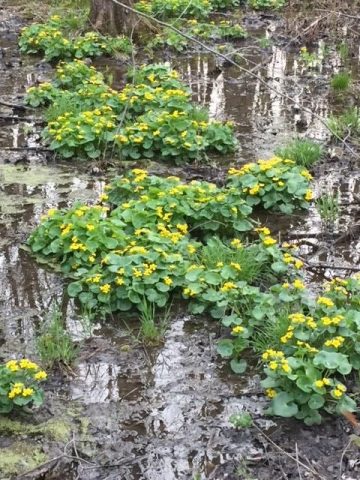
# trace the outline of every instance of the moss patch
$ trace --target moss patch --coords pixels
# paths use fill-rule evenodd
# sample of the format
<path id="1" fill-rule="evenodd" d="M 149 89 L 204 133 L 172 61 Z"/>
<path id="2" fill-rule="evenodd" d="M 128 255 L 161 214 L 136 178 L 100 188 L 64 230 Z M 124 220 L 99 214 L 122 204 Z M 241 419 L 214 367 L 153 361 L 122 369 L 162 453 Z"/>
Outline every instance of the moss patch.
<path id="1" fill-rule="evenodd" d="M 0 434 L 8 434 L 18 436 L 35 435 L 39 434 L 53 440 L 60 442 L 65 442 L 70 438 L 71 427 L 68 421 L 62 419 L 58 420 L 52 420 L 36 425 L 13 420 L 6 418 L 0 418 Z"/>
<path id="2" fill-rule="evenodd" d="M 26 442 L 16 442 L 10 447 L 0 449 L 0 471 L 2 475 L 6 475 L 19 474 L 35 468 L 47 461 L 47 456 L 42 452 L 40 448 L 31 446 Z"/>

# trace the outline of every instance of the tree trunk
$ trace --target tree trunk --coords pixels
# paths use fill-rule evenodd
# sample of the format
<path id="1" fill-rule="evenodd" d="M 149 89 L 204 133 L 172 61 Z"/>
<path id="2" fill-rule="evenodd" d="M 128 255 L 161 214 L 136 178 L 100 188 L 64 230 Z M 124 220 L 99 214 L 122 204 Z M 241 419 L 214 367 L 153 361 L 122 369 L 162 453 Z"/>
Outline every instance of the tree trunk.
<path id="1" fill-rule="evenodd" d="M 104 34 L 115 36 L 121 34 L 131 37 L 137 37 L 141 31 L 151 31 L 156 30 L 152 24 L 135 13 L 123 7 L 116 4 L 111 0 L 91 0 L 91 5 L 89 19 L 94 28 Z M 133 0 L 120 0 L 125 4 L 133 7 Z"/>

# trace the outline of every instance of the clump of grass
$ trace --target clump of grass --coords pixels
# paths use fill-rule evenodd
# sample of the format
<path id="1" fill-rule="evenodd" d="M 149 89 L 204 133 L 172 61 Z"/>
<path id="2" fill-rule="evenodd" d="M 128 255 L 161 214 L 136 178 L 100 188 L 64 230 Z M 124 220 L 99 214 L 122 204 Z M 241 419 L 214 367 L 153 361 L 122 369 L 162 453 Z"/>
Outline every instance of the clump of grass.
<path id="1" fill-rule="evenodd" d="M 337 46 L 337 50 L 341 59 L 343 62 L 347 60 L 349 56 L 349 48 L 347 43 L 343 41 Z"/>
<path id="2" fill-rule="evenodd" d="M 329 117 L 328 122 L 329 129 L 333 132 L 333 135 L 342 138 L 346 136 L 355 136 L 360 135 L 360 113 L 359 108 L 355 107 L 351 107 L 342 114 L 338 116 L 333 115 Z"/>
<path id="3" fill-rule="evenodd" d="M 229 419 L 230 423 L 236 428 L 250 428 L 253 424 L 253 420 L 251 415 L 247 412 L 241 412 L 233 414 L 232 414 Z"/>
<path id="4" fill-rule="evenodd" d="M 329 225 L 335 223 L 339 216 L 340 211 L 339 202 L 339 196 L 337 192 L 337 194 L 329 193 L 322 195 L 315 201 L 315 205 L 318 212 L 321 218 L 324 223 Z"/>
<path id="5" fill-rule="evenodd" d="M 157 345 L 161 343 L 164 337 L 165 332 L 168 325 L 169 321 L 170 308 L 166 309 L 163 315 L 157 314 L 156 307 L 155 303 L 149 302 L 145 299 L 141 303 L 140 309 L 141 313 L 140 316 L 140 328 L 138 338 L 146 344 L 153 345 Z"/>
<path id="6" fill-rule="evenodd" d="M 63 364 L 68 365 L 72 363 L 76 356 L 76 347 L 69 334 L 64 327 L 63 317 L 61 311 L 55 306 L 50 313 L 49 319 L 43 328 L 41 334 L 37 340 L 37 349 L 40 357 L 43 364 L 50 368 L 57 364 Z"/>
<path id="7" fill-rule="evenodd" d="M 208 244 L 203 248 L 201 256 L 201 264 L 205 266 L 205 269 L 210 269 L 214 268 L 220 263 L 226 265 L 233 262 L 241 265 L 241 270 L 238 274 L 239 276 L 239 280 L 244 281 L 250 284 L 256 284 L 268 280 L 272 273 L 270 266 L 260 253 L 257 245 L 249 245 L 245 248 L 241 248 L 235 251 L 226 245 L 218 238 L 214 237 L 208 241 Z"/>
<path id="8" fill-rule="evenodd" d="M 332 89 L 339 91 L 344 91 L 348 89 L 351 83 L 351 75 L 347 72 L 341 72 L 339 73 L 334 75 L 331 80 L 330 84 Z"/>
<path id="9" fill-rule="evenodd" d="M 280 157 L 285 159 L 289 159 L 295 161 L 299 165 L 309 168 L 310 167 L 320 160 L 323 153 L 323 149 L 320 145 L 313 141 L 308 139 L 295 139 L 285 146 L 275 150 L 275 154 Z"/>

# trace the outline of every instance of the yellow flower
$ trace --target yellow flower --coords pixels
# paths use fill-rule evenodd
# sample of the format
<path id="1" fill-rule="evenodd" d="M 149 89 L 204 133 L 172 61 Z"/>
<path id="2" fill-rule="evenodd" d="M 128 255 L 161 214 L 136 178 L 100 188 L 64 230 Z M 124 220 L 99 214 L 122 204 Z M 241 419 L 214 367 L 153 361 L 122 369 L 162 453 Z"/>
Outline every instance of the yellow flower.
<path id="1" fill-rule="evenodd" d="M 87 224 L 86 227 L 88 231 L 93 231 L 95 228 L 96 227 L 92 224 Z"/>
<path id="2" fill-rule="evenodd" d="M 310 181 L 313 177 L 312 176 L 307 169 L 305 169 L 300 172 L 300 173 L 303 177 Z"/>
<path id="3" fill-rule="evenodd" d="M 267 349 L 262 355 L 262 359 L 266 361 L 272 359 L 280 359 L 284 358 L 284 354 L 282 351 L 278 351 L 271 349 Z"/>
<path id="4" fill-rule="evenodd" d="M 231 267 L 233 267 L 235 270 L 240 271 L 241 271 L 241 265 L 238 263 L 232 262 L 230 263 Z"/>
<path id="5" fill-rule="evenodd" d="M 90 255 L 88 258 L 89 263 L 94 263 L 96 258 L 94 255 Z"/>
<path id="6" fill-rule="evenodd" d="M 266 237 L 262 240 L 262 241 L 265 247 L 266 246 L 272 246 L 272 245 L 276 244 L 276 240 L 273 238 L 269 236 L 268 236 Z"/>
<path id="7" fill-rule="evenodd" d="M 123 278 L 121 277 L 117 277 L 115 281 L 116 285 L 120 286 L 125 284 L 125 282 Z"/>
<path id="8" fill-rule="evenodd" d="M 19 361 L 20 368 L 25 369 L 32 370 L 36 370 L 39 368 L 37 364 L 28 360 L 29 359 L 23 359 Z"/>
<path id="9" fill-rule="evenodd" d="M 304 284 L 300 279 L 295 279 L 293 283 L 293 287 L 296 289 L 301 290 L 305 289 L 305 285 Z"/>
<path id="10" fill-rule="evenodd" d="M 101 286 L 100 287 L 100 291 L 105 294 L 108 294 L 111 290 L 111 286 L 109 284 L 105 284 Z"/>
<path id="11" fill-rule="evenodd" d="M 282 288 L 288 289 L 290 286 L 291 285 L 287 282 L 283 284 L 282 283 Z"/>
<path id="12" fill-rule="evenodd" d="M 240 326 L 236 326 L 232 328 L 232 332 L 231 333 L 235 335 L 237 335 L 243 332 L 244 331 L 244 327 Z"/>
<path id="13" fill-rule="evenodd" d="M 314 198 L 314 194 L 313 194 L 312 190 L 307 190 L 305 194 L 305 197 L 304 197 L 306 201 L 310 201 Z"/>
<path id="14" fill-rule="evenodd" d="M 260 188 L 261 188 L 259 184 L 256 184 L 255 186 L 249 189 L 249 194 L 253 196 L 257 194 L 260 190 Z"/>
<path id="15" fill-rule="evenodd" d="M 338 348 L 342 346 L 345 340 L 345 338 L 341 336 L 337 336 L 332 339 L 325 341 L 324 346 Z"/>
<path id="16" fill-rule="evenodd" d="M 300 269 L 302 268 L 304 264 L 303 261 L 302 261 L 298 259 L 296 259 L 294 263 L 294 265 L 296 269 Z"/>
<path id="17" fill-rule="evenodd" d="M 288 317 L 292 324 L 301 324 L 305 323 L 306 319 L 305 315 L 303 313 L 299 312 L 293 314 L 290 314 Z"/>
<path id="18" fill-rule="evenodd" d="M 238 249 L 242 248 L 242 243 L 239 239 L 235 238 L 236 239 L 233 239 L 230 243 L 231 246 Z"/>
<path id="19" fill-rule="evenodd" d="M 282 366 L 282 370 L 286 373 L 291 373 L 291 371 L 292 371 L 290 366 L 288 365 L 287 361 L 283 361 Z"/>
<path id="20" fill-rule="evenodd" d="M 99 200 L 102 201 L 107 201 L 109 197 L 108 196 L 106 193 L 104 193 L 100 195 Z"/>
<path id="21" fill-rule="evenodd" d="M 223 286 L 220 289 L 221 292 L 225 293 L 229 291 L 237 288 L 236 284 L 232 282 L 225 282 Z"/>
<path id="22" fill-rule="evenodd" d="M 177 224 L 176 227 L 179 231 L 183 233 L 184 235 L 188 233 L 188 225 L 186 224 Z"/>
<path id="23" fill-rule="evenodd" d="M 50 217 L 54 216 L 57 211 L 57 209 L 53 208 L 51 209 L 49 209 L 47 213 L 47 216 Z"/>
<path id="24" fill-rule="evenodd" d="M 40 371 L 38 372 L 34 375 L 34 379 L 38 381 L 45 380 L 47 377 L 47 373 L 44 371 Z"/>
<path id="25" fill-rule="evenodd" d="M 276 397 L 277 393 L 276 390 L 275 390 L 271 388 L 270 388 L 266 390 L 266 396 L 271 399 Z"/>
<path id="26" fill-rule="evenodd" d="M 341 398 L 344 394 L 345 393 L 340 390 L 341 389 L 335 388 L 335 389 L 331 391 L 332 395 L 336 398 Z"/>
<path id="27" fill-rule="evenodd" d="M 164 278 L 164 281 L 165 285 L 170 286 L 173 284 L 173 280 L 169 277 L 168 276 Z"/>
<path id="28" fill-rule="evenodd" d="M 136 278 L 141 278 L 142 276 L 142 272 L 138 269 L 134 267 L 132 269 L 133 276 Z"/>
<path id="29" fill-rule="evenodd" d="M 271 361 L 269 364 L 269 368 L 272 370 L 276 370 L 278 366 L 277 362 L 275 361 Z"/>
<path id="30" fill-rule="evenodd" d="M 191 244 L 187 245 L 187 250 L 190 255 L 194 254 L 196 252 L 196 248 L 192 245 Z"/>
<path id="31" fill-rule="evenodd" d="M 321 388 L 325 386 L 323 385 L 325 385 L 323 380 L 318 380 L 314 382 L 314 386 L 318 388 Z"/>
<path id="32" fill-rule="evenodd" d="M 286 334 L 281 337 L 280 339 L 281 343 L 287 343 L 294 335 L 293 331 L 289 329 Z"/>
<path id="33" fill-rule="evenodd" d="M 15 360 L 11 360 L 6 363 L 6 368 L 11 371 L 14 372 L 18 371 L 19 369 L 18 362 Z"/>
<path id="34" fill-rule="evenodd" d="M 185 288 L 184 290 L 183 288 L 183 294 L 187 296 L 192 297 L 196 295 L 196 292 L 189 288 Z"/>
<path id="35" fill-rule="evenodd" d="M 22 395 L 24 397 L 30 396 L 34 393 L 34 389 L 30 388 L 25 388 L 24 390 L 23 388 Z"/>
<path id="36" fill-rule="evenodd" d="M 330 298 L 326 297 L 319 297 L 317 300 L 317 302 L 319 305 L 329 307 L 329 308 L 334 307 L 334 303 Z"/>

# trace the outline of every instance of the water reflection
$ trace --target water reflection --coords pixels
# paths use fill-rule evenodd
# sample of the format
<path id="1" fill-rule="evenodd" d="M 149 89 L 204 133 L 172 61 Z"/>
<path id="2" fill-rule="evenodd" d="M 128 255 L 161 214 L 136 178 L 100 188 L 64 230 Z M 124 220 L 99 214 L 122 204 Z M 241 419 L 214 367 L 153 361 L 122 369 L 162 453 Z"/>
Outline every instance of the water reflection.
<path id="1" fill-rule="evenodd" d="M 101 403 L 119 400 L 120 396 L 118 381 L 118 377 L 121 370 L 120 366 L 104 363 L 81 363 L 77 365 L 77 380 L 71 383 L 71 398 L 75 400 L 83 400 L 86 404 L 93 403 Z"/>
<path id="2" fill-rule="evenodd" d="M 69 170 L 57 168 L 35 166 L 28 168 L 20 168 L 10 165 L 0 165 L 0 175 L 2 179 L 2 191 L 0 191 L 0 230 L 1 238 L 5 239 L 0 252 L 0 314 L 2 318 L 11 319 L 3 322 L 1 336 L 12 343 L 16 340 L 21 343 L 31 342 L 35 331 L 34 321 L 38 317 L 44 315 L 50 310 L 54 302 L 61 306 L 70 318 L 74 318 L 74 305 L 64 297 L 63 282 L 61 276 L 40 267 L 22 248 L 22 244 L 34 226 L 49 209 L 70 205 L 76 199 L 81 200 L 96 199 L 102 187 L 102 183 L 79 175 L 73 176 Z M 15 312 L 20 312 L 20 317 L 14 317 Z M 26 323 L 21 317 L 26 318 Z"/>

